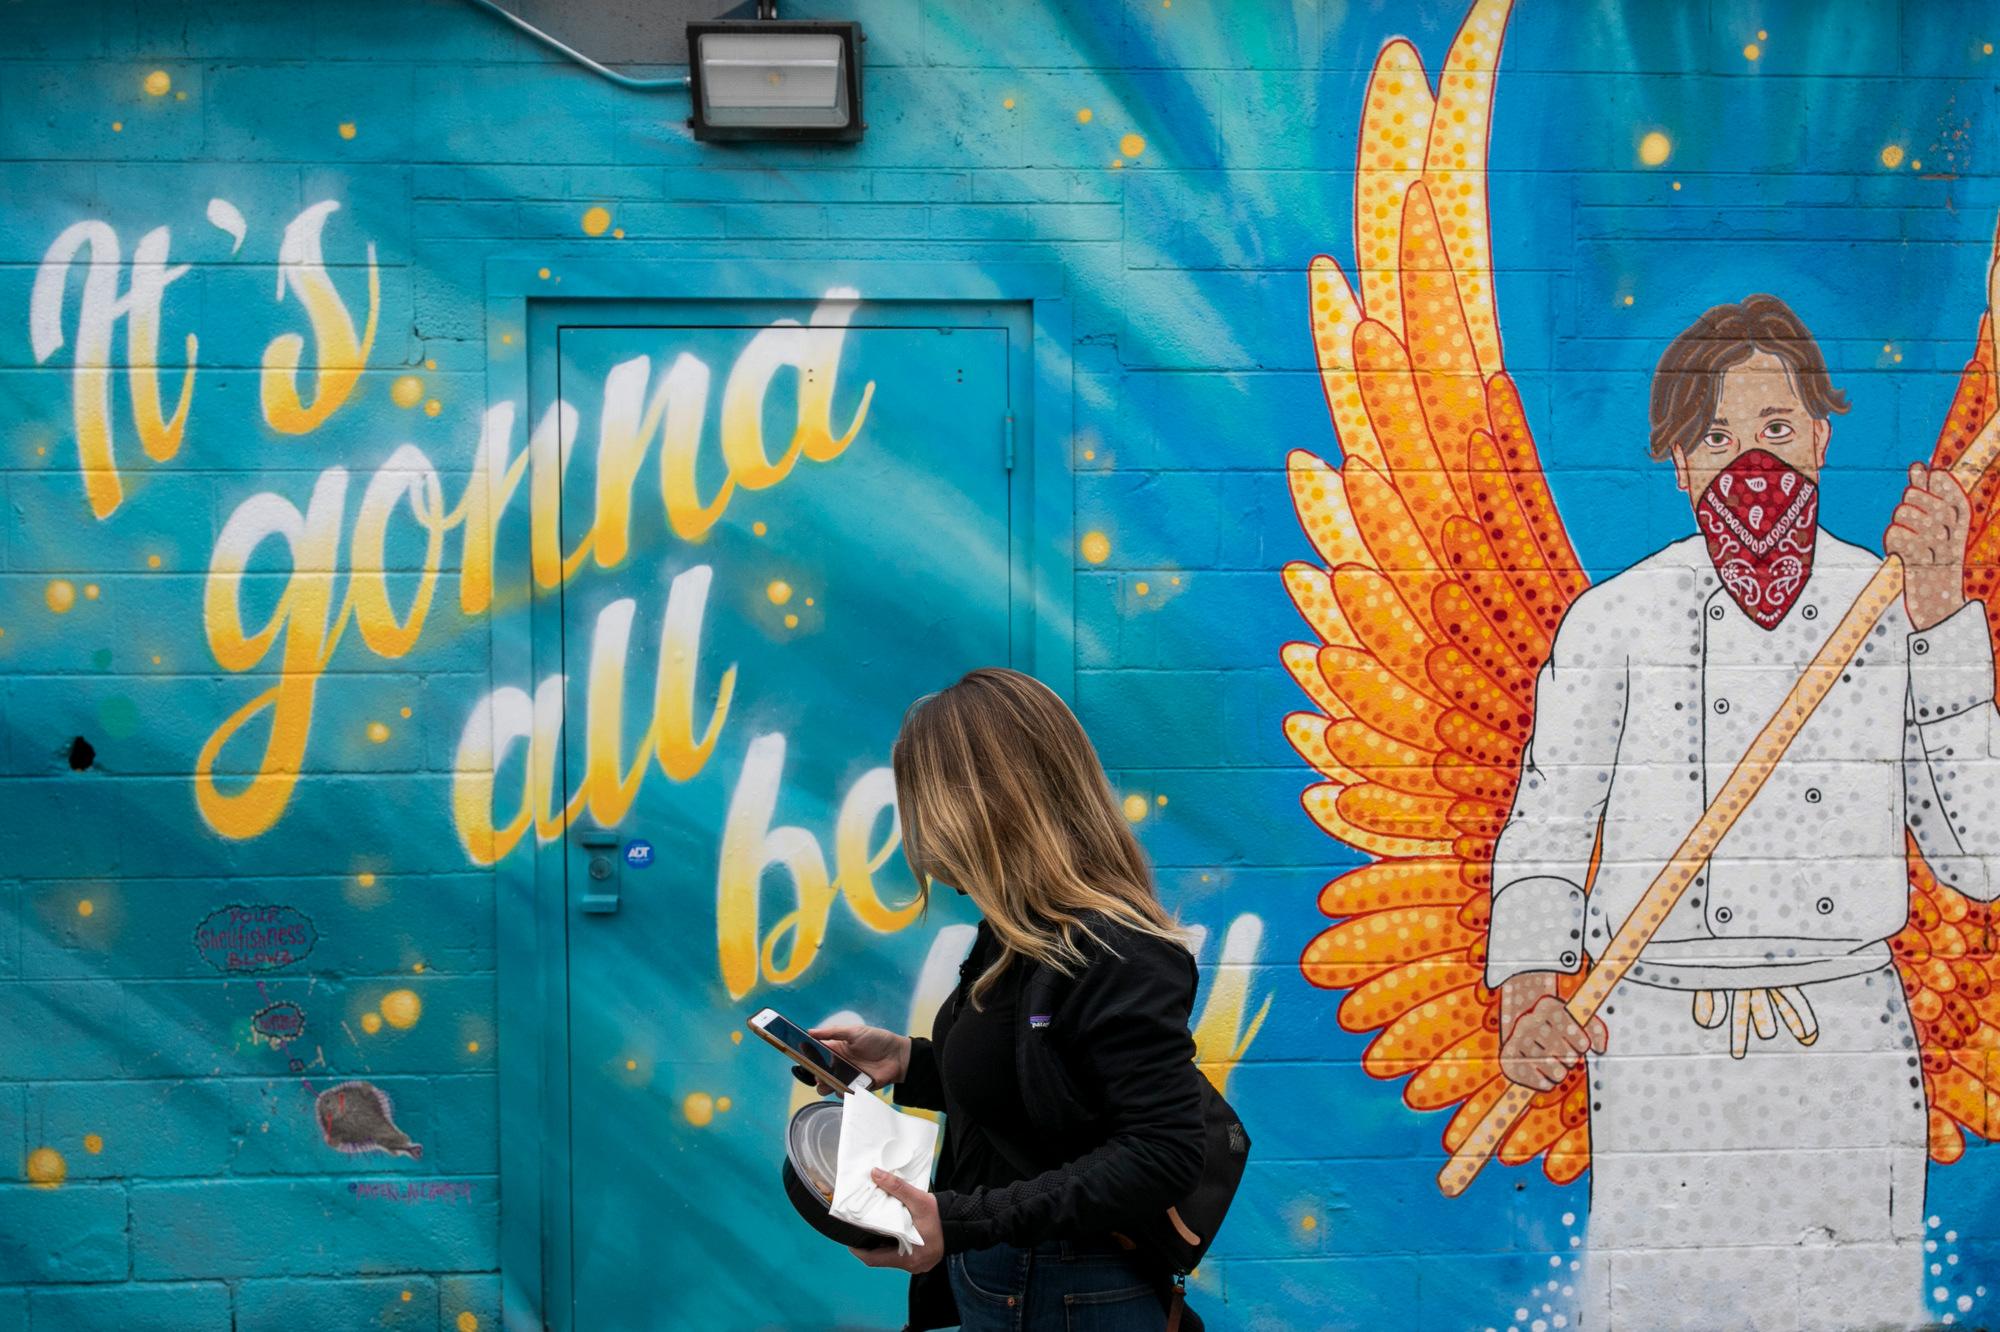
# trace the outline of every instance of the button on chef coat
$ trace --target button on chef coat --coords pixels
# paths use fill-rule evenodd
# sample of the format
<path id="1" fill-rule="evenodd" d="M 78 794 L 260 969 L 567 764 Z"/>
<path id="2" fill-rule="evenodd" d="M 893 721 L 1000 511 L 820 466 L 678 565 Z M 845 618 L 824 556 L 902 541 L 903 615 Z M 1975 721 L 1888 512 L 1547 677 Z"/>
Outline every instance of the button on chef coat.
<path id="1" fill-rule="evenodd" d="M 1487 983 L 1526 971 L 1574 971 L 1581 951 L 1601 952 L 1877 568 L 1880 557 L 1820 531 L 1810 578 L 1783 620 L 1770 631 L 1757 626 L 1722 587 L 1700 537 L 1684 539 L 1584 593 L 1568 610 L 1537 682 L 1534 723 L 1512 809 L 1495 847 Z M 1991 899 L 2000 881 L 1987 867 L 2000 850 L 2000 709 L 1995 708 L 1993 655 L 1982 604 L 1974 602 L 1925 632 L 1914 632 L 1899 597 L 1659 930 L 1654 942 L 1693 945 L 1722 966 L 1845 953 L 1890 938 L 1907 919 L 1906 825 L 1939 878 L 1976 898 Z"/>

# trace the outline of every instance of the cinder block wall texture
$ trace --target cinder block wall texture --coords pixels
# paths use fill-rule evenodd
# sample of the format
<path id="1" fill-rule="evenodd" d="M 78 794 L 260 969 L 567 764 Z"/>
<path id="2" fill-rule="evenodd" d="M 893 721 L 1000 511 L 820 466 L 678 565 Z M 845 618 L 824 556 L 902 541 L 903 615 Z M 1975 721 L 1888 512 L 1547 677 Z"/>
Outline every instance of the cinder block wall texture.
<path id="1" fill-rule="evenodd" d="M 536 830 L 492 835 L 563 728 L 552 713 L 531 759 L 535 680 L 585 667 L 535 543 L 561 471 L 537 403 L 505 396 L 555 353 L 494 275 L 592 273 L 593 295 L 673 300 L 662 262 L 716 260 L 705 293 L 758 302 L 756 322 L 805 318 L 830 287 L 1036 265 L 1061 295 L 1060 335 L 1033 347 L 1041 494 L 1069 516 L 1046 620 L 1068 652 L 1040 665 L 1070 692 L 1176 911 L 1202 934 L 1201 1059 L 1250 1125 L 1256 1154 L 1229 1225 L 1190 1288 L 1214 1328 L 1551 1328 L 1847 1325 L 1859 1284 L 1895 1283 L 1904 1321 L 1985 1325 L 2000 1281 L 1999 1012 L 1987 908 L 1914 869 L 1909 925 L 1848 944 L 1894 944 L 1878 993 L 1913 1035 L 1893 1052 L 1906 1141 L 1856 1109 L 1862 1052 L 1816 1053 L 1760 1010 L 1742 1100 L 1715 1099 L 1712 1066 L 1660 1062 L 1659 1152 L 1692 1123 L 1753 1117 L 1725 1171 L 1668 1162 L 1594 1226 L 1587 1084 L 1575 1074 L 1461 1198 L 1435 1175 L 1502 1086 L 1486 963 L 1490 876 L 1553 619 L 1578 591 L 1695 532 L 1686 497 L 1647 452 L 1650 376 L 1665 344 L 1710 306 L 1767 290 L 1799 312 L 1847 395 L 1819 487 L 1823 529 L 1877 553 L 1910 463 L 1993 412 L 1987 276 L 2000 193 L 2000 15 L 1977 2 L 1182 0 L 782 3 L 783 16 L 862 22 L 867 136 L 853 146 L 697 144 L 684 89 L 622 89 L 457 0 L 0 0 L 0 1262 L 0 1329 L 899 1327 L 901 1286 L 804 1231 L 771 1179 L 790 1083 L 728 1034 L 762 1002 L 812 1021 L 847 1007 L 894 1026 L 951 980 L 967 914 L 870 915 L 846 871 L 814 909 L 797 859 L 751 865 L 750 991 L 725 980 L 729 907 L 715 868 L 730 789 L 687 788 L 696 875 L 627 858 L 626 889 L 672 884 L 674 930 L 696 961 L 655 990 L 667 937 L 627 943 L 608 970 L 581 960 L 559 810 L 581 771 L 582 726 Z M 643 639 L 667 605 L 659 566 L 714 558 L 717 620 L 760 626 L 775 655 L 704 661 L 690 714 L 698 737 L 724 665 L 743 662 L 739 703 L 803 734 L 842 715 L 809 648 L 777 645 L 855 588 L 883 589 L 870 614 L 952 621 L 904 552 L 830 522 L 785 585 L 659 523 L 648 460 L 632 501 L 652 554 L 576 574 L 639 599 Z M 833 796 L 886 755 L 894 708 L 851 750 L 787 775 L 777 821 L 807 825 L 833 858 Z M 563 1059 L 560 1019 L 620 990 L 674 1001 L 631 1018 L 630 1051 Z M 573 1184 L 611 1140 L 662 1164 L 673 1205 Z M 1454 615 L 1534 591 L 1499 654 L 1456 676 Z M 818 501 L 794 478 L 729 519 L 804 523 Z M 1785 877 L 1841 845 L 1826 832 L 1742 854 Z M 547 4 L 532 17 L 624 68 L 618 37 Z M 604 1252 L 654 1298 L 596 1296 Z M 1722 1187 L 1740 1188 L 1747 1241 L 1711 1221 Z M 1776 1189 L 1799 1226 L 1774 1244 L 1762 1196 Z M 722 481 L 717 425 L 701 443 L 700 492 Z M 782 363 L 765 448 L 800 390 Z M 594 405 L 574 444 L 602 472 Z M 1684 1300 L 1646 1294 L 1671 1260 Z M 1971 590 L 2000 562 L 1975 541 Z M 593 1086 L 630 1090 L 614 1118 Z"/>

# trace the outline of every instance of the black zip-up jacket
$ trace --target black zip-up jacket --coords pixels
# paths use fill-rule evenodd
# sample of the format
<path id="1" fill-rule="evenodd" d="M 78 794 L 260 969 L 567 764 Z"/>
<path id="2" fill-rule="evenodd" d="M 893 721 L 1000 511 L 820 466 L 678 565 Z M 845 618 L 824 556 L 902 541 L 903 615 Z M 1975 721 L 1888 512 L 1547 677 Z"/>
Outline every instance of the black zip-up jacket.
<path id="1" fill-rule="evenodd" d="M 1166 1209 L 1186 1195 L 1200 1178 L 1204 1147 L 1201 1092 L 1189 1025 L 1197 984 L 1196 965 L 1186 949 L 1101 917 L 1091 921 L 1104 946 L 1085 945 L 1089 964 L 1072 977 L 1018 957 L 996 984 L 1016 987 L 1015 1059 L 1028 1122 L 1016 1125 L 980 1125 L 1006 1156 L 1026 1157 L 1043 1171 L 1009 1186 L 937 1193 L 946 1253 L 1005 1244 L 1028 1247 L 1049 1239 L 1101 1237 Z M 910 1332 L 955 1325 L 959 1319 L 943 1263 L 911 1280 Z M 938 1059 L 929 1039 L 913 1038 L 908 1071 L 894 1091 L 898 1104 L 942 1111 L 944 1100 Z M 968 965 L 960 971 L 961 992 L 975 980 Z"/>

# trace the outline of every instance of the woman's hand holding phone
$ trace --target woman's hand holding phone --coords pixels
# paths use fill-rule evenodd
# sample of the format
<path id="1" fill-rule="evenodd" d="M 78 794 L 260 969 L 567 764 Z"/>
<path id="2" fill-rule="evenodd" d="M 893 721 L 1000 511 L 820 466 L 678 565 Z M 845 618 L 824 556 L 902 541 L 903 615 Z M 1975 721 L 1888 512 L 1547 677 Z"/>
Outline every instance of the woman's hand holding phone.
<path id="1" fill-rule="evenodd" d="M 869 1076 L 875 1086 L 884 1086 L 900 1082 L 907 1073 L 911 1047 L 910 1038 L 879 1028 L 857 1025 L 842 1025 L 811 1029 L 809 1034 L 829 1047 Z M 812 1075 L 802 1068 L 796 1068 L 793 1073 L 803 1081 L 812 1082 Z"/>

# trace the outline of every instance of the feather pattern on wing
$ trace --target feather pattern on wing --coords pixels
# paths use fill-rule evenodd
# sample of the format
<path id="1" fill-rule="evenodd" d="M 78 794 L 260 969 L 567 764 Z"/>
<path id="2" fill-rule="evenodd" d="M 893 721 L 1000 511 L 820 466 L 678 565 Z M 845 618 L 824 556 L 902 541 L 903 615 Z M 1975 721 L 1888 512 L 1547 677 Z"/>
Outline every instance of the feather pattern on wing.
<path id="1" fill-rule="evenodd" d="M 1343 462 L 1338 469 L 1300 450 L 1288 465 L 1295 508 L 1323 563 L 1288 569 L 1285 584 L 1320 642 L 1288 647 L 1284 660 L 1309 697 L 1339 705 L 1287 721 L 1295 746 L 1325 779 L 1304 794 L 1306 810 L 1334 837 L 1379 858 L 1328 883 L 1319 905 L 1335 922 L 1308 944 L 1300 965 L 1311 983 L 1348 991 L 1338 1015 L 1347 1029 L 1374 1033 L 1363 1066 L 1376 1077 L 1406 1080 L 1404 1101 L 1421 1110 L 1459 1109 L 1444 1132 L 1447 1147 L 1505 1087 L 1498 1060 L 1498 998 L 1482 984 L 1492 845 L 1512 798 L 1531 718 L 1533 684 L 1564 608 L 1587 586 L 1543 478 L 1516 391 L 1502 366 L 1487 229 L 1484 160 L 1493 78 L 1510 0 L 1479 0 L 1452 43 L 1435 97 L 1413 47 L 1393 41 L 1378 56 L 1363 115 L 1355 197 L 1360 299 L 1334 260 L 1312 262 L 1314 338 Z M 1589 1159 L 1581 1072 L 1539 1098 L 1501 1149 L 1514 1164 L 1540 1158 L 1551 1179 L 1573 1180 Z"/>

